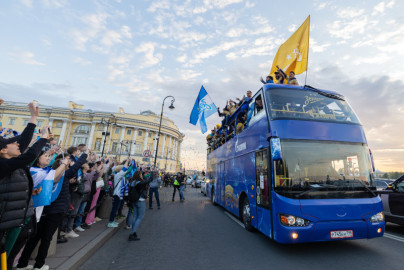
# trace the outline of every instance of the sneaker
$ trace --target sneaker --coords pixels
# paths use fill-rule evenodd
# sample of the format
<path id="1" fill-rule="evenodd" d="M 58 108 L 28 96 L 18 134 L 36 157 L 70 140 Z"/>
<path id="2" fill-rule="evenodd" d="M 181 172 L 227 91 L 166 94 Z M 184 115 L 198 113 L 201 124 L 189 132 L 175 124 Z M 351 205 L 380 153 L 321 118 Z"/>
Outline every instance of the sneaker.
<path id="1" fill-rule="evenodd" d="M 113 222 L 114 224 L 118 226 L 119 226 L 119 223 L 114 221 Z"/>
<path id="2" fill-rule="evenodd" d="M 89 229 L 92 227 L 88 224 L 85 223 L 81 225 L 81 228 L 85 229 Z"/>
<path id="3" fill-rule="evenodd" d="M 64 236 L 66 233 L 64 231 L 60 231 L 60 236 Z"/>
<path id="4" fill-rule="evenodd" d="M 77 235 L 73 230 L 71 231 L 70 232 L 65 234 L 65 237 L 68 238 L 74 238 L 79 237 L 78 233 Z"/>
<path id="5" fill-rule="evenodd" d="M 130 234 L 128 240 L 129 241 L 136 241 L 141 239 L 139 238 L 138 238 L 136 233 L 132 234 Z"/>
<path id="6" fill-rule="evenodd" d="M 109 228 L 114 228 L 118 227 L 118 224 L 114 222 L 109 222 L 107 226 Z"/>
<path id="7" fill-rule="evenodd" d="M 16 267 L 16 270 L 32 270 L 33 269 L 33 265 L 28 265 L 25 267 L 20 268 Z"/>
<path id="8" fill-rule="evenodd" d="M 69 240 L 65 237 L 63 235 L 62 237 L 57 239 L 57 243 L 60 244 L 61 243 L 65 243 Z"/>
<path id="9" fill-rule="evenodd" d="M 125 228 L 126 230 L 130 230 L 132 227 L 133 226 L 126 225 Z"/>
<path id="10" fill-rule="evenodd" d="M 74 229 L 76 230 L 74 231 L 83 232 L 86 230 L 80 226 L 79 226 Z"/>
<path id="11" fill-rule="evenodd" d="M 95 217 L 95 222 L 98 222 L 102 220 L 101 218 L 97 217 Z"/>
<path id="12" fill-rule="evenodd" d="M 48 265 L 44 265 L 40 268 L 33 268 L 33 270 L 49 270 L 49 266 Z"/>

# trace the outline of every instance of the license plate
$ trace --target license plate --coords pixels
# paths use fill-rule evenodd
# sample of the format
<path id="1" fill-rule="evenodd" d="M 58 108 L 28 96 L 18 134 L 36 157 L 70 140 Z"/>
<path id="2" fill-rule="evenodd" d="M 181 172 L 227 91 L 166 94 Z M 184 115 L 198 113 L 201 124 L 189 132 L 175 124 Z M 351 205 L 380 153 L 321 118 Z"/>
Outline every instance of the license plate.
<path id="1" fill-rule="evenodd" d="M 331 230 L 330 235 L 332 239 L 343 238 L 349 238 L 353 237 L 353 231 L 351 230 L 344 230 L 340 231 L 332 231 Z"/>

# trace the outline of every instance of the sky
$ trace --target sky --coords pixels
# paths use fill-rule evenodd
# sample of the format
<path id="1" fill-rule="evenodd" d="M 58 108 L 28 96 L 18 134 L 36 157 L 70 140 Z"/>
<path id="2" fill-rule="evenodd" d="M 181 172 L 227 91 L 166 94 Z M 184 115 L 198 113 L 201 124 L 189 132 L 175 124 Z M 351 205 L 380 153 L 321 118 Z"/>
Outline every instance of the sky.
<path id="1" fill-rule="evenodd" d="M 66 106 L 70 100 L 83 105 L 88 109 L 118 112 L 119 107 L 132 114 L 150 109 L 159 115 L 164 97 L 172 94 L 175 98 L 176 110 L 166 110 L 164 115 L 173 120 L 185 136 L 182 146 L 181 158 L 186 169 L 204 169 L 206 162 L 206 134 L 202 134 L 199 127 L 189 124 L 189 116 L 202 84 L 218 107 L 224 107 L 227 99 L 241 98 L 247 90 L 258 91 L 262 85 L 258 78 L 268 75 L 277 48 L 311 15 L 309 60 L 306 84 L 319 88 L 336 91 L 344 95 L 357 113 L 364 127 L 369 146 L 373 151 L 376 168 L 383 171 L 404 171 L 404 72 L 402 67 L 404 60 L 404 2 L 396 0 L 352 1 L 327 1 L 213 0 L 194 1 L 166 0 L 86 0 L 2 0 L 0 4 L 0 97 L 7 101 L 29 102 L 36 99 L 43 105 Z M 207 119 L 208 129 L 221 120 L 215 115 Z M 306 73 L 296 75 L 301 85 L 305 83 Z"/>

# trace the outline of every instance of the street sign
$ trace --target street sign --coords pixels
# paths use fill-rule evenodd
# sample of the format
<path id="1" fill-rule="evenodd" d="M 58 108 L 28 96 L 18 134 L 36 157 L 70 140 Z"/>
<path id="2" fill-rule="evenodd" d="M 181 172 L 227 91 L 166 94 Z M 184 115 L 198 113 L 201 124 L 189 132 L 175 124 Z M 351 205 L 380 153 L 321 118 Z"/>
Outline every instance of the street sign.
<path id="1" fill-rule="evenodd" d="M 146 157 L 150 157 L 151 155 L 151 151 L 150 150 L 147 150 L 143 151 L 143 156 Z"/>

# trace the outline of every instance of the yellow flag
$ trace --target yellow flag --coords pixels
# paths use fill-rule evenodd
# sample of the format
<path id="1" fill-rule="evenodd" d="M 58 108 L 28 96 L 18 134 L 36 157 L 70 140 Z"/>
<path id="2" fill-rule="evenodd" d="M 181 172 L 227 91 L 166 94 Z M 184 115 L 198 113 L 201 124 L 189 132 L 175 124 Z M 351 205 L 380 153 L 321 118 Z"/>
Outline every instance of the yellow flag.
<path id="1" fill-rule="evenodd" d="M 304 23 L 300 26 L 298 30 L 285 42 L 281 45 L 274 59 L 270 73 L 272 76 L 277 70 L 277 64 L 288 76 L 290 71 L 294 71 L 296 75 L 301 73 L 307 70 L 308 59 L 309 43 L 310 17 L 309 15 Z"/>

